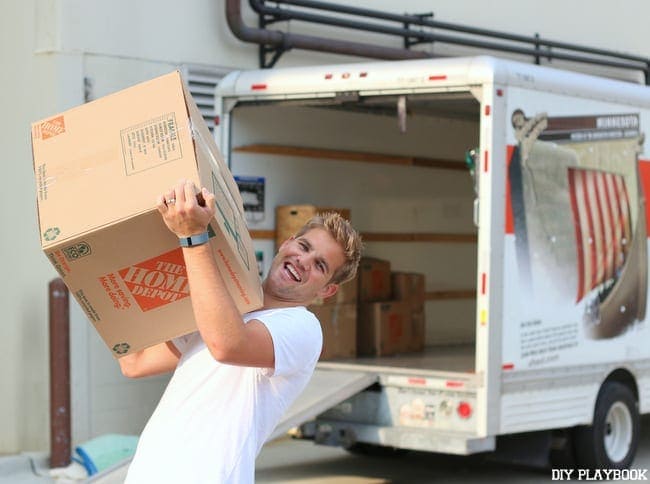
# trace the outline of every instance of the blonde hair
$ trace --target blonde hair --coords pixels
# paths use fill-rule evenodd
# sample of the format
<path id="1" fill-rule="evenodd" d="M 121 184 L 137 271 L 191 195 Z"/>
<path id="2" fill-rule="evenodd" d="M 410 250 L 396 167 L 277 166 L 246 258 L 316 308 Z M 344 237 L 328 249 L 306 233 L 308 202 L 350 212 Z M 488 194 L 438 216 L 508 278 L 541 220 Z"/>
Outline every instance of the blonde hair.
<path id="1" fill-rule="evenodd" d="M 300 237 L 310 230 L 318 228 L 326 230 L 339 244 L 342 247 L 345 261 L 343 265 L 336 270 L 329 282 L 336 284 L 342 284 L 354 278 L 355 277 L 363 248 L 363 244 L 360 236 L 350 223 L 339 214 L 335 212 L 325 212 L 318 214 L 307 221 L 295 236 Z"/>

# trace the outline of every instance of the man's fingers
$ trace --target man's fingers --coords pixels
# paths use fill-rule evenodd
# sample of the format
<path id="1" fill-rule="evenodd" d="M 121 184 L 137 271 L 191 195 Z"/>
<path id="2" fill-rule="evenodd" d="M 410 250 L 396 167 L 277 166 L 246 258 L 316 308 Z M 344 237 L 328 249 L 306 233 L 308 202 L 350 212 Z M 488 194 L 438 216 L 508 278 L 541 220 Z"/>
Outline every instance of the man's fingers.
<path id="1" fill-rule="evenodd" d="M 168 207 L 166 203 L 166 199 L 164 195 L 160 195 L 157 199 L 156 202 L 156 206 L 158 210 L 161 214 L 165 213 L 168 209 Z"/>
<path id="2" fill-rule="evenodd" d="M 183 192 L 185 201 L 187 202 L 189 206 L 193 206 L 197 204 L 197 200 L 196 195 L 197 191 L 195 186 L 193 182 L 189 180 L 185 180 L 183 187 Z"/>
<path id="3" fill-rule="evenodd" d="M 212 214 L 215 210 L 215 195 L 209 191 L 205 188 L 203 188 L 201 194 L 203 198 L 204 202 L 204 205 Z"/>
<path id="4" fill-rule="evenodd" d="M 164 194 L 163 198 L 163 202 L 169 207 L 169 206 L 174 204 L 176 200 L 176 198 L 174 190 L 172 189 Z"/>
<path id="5" fill-rule="evenodd" d="M 199 190 L 192 180 L 180 180 L 174 188 L 157 199 L 158 206 L 161 202 L 168 210 L 171 206 L 180 205 L 179 209 L 185 208 L 190 209 L 197 206 L 206 207 L 206 202 L 209 202 L 209 208 L 214 208 L 215 196 L 205 188 Z"/>
<path id="6" fill-rule="evenodd" d="M 186 200 L 185 195 L 184 184 L 185 186 L 185 180 L 179 180 L 177 184 L 174 187 L 173 192 L 173 196 L 177 203 L 183 204 Z"/>

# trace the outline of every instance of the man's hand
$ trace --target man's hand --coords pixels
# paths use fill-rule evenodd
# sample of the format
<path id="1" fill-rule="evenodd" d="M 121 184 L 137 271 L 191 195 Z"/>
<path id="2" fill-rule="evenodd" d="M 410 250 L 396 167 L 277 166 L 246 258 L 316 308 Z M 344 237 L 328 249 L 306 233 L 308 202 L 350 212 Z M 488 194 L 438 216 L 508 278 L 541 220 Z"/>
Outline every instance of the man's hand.
<path id="1" fill-rule="evenodd" d="M 158 197 L 157 207 L 162 216 L 165 223 L 169 229 L 179 237 L 188 237 L 205 232 L 209 222 L 215 214 L 215 196 L 205 188 L 199 191 L 191 180 L 180 180 L 176 186 L 165 194 Z"/>

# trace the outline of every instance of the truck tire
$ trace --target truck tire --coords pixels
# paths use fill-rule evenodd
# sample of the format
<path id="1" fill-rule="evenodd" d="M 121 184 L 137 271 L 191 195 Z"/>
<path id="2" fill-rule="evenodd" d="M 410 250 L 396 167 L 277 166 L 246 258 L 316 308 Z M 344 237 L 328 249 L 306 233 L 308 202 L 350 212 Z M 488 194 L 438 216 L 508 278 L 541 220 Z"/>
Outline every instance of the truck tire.
<path id="1" fill-rule="evenodd" d="M 605 382 L 601 388 L 597 398 L 595 411 L 592 425 L 577 427 L 574 433 L 575 455 L 577 468 L 594 469 L 598 468 L 619 469 L 629 468 L 637 451 L 640 428 L 640 419 L 636 400 L 632 391 L 626 386 L 617 382 Z"/>

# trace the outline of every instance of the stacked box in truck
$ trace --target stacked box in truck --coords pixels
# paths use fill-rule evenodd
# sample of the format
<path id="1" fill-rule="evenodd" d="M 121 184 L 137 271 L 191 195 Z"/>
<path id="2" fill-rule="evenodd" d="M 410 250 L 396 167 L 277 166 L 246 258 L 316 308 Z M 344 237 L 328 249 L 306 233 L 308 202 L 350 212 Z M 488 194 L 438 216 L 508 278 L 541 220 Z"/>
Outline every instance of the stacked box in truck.
<path id="1" fill-rule="evenodd" d="M 574 447 L 579 466 L 628 467 L 635 452 L 639 413 L 650 412 L 650 323 L 647 316 L 647 212 L 644 193 L 650 189 L 650 157 L 644 135 L 650 125 L 650 88 L 537 66 L 480 57 L 292 68 L 231 73 L 217 90 L 217 109 L 221 122 L 215 134 L 234 174 L 266 176 L 268 204 L 306 203 L 349 207 L 353 224 L 365 235 L 367 255 L 390 261 L 393 270 L 426 274 L 425 348 L 421 352 L 320 362 L 309 395 L 313 411 L 301 407 L 300 419 L 289 413 L 286 422 L 304 421 L 300 435 L 334 445 L 352 446 L 356 443 L 459 454 L 496 450 L 497 441 L 518 434 L 538 436 L 563 432 Z M 336 374 L 354 381 L 333 397 L 318 380 Z M 397 104 L 407 107 L 406 125 L 397 121 Z M 257 246 L 268 247 L 268 241 L 256 240 Z"/>

